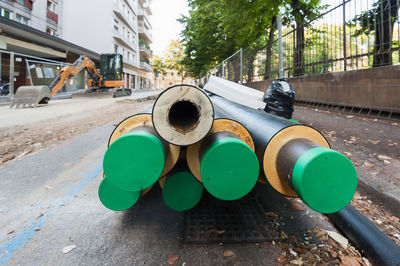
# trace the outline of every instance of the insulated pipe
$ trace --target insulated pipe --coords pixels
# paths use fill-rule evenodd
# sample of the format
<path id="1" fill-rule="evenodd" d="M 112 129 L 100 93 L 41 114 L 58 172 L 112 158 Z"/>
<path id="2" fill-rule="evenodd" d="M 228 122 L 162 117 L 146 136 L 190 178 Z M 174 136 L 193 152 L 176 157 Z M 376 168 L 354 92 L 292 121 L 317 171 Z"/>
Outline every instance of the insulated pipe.
<path id="1" fill-rule="evenodd" d="M 177 85 L 167 89 L 159 95 L 153 106 L 152 115 L 152 119 L 154 127 L 159 136 L 169 143 L 176 145 L 183 146 L 194 144 L 206 136 L 212 127 L 214 115 L 213 105 L 207 95 L 201 90 L 196 87 L 189 85 Z"/>
<path id="2" fill-rule="evenodd" d="M 261 110 L 256 110 L 234 103 L 215 95 L 210 96 L 214 105 L 222 109 L 231 118 L 236 120 L 244 125 L 252 135 L 255 145 L 255 150 L 265 177 L 271 186 L 279 192 L 287 196 L 300 197 L 313 209 L 319 212 L 326 213 L 336 212 L 347 205 L 355 193 L 357 181 L 355 168 L 346 157 L 330 149 L 329 144 L 320 132 L 311 127 L 269 114 Z M 300 144 L 293 142 L 294 140 L 306 143 L 302 149 L 298 148 Z M 336 175 L 338 170 L 342 176 Z M 290 156 L 294 151 L 296 155 Z"/>
<path id="3" fill-rule="evenodd" d="M 203 186 L 192 174 L 187 166 L 185 160 L 185 156 L 182 157 L 174 169 L 169 173 L 165 176 L 159 179 L 159 183 L 162 190 L 162 195 L 164 203 L 171 209 L 179 212 L 188 210 L 196 206 L 201 199 L 203 191 Z"/>
<path id="4" fill-rule="evenodd" d="M 122 190 L 115 186 L 110 182 L 109 182 L 108 178 L 103 178 L 98 190 L 98 195 L 101 202 L 104 206 L 111 210 L 118 211 L 126 210 L 135 205 L 139 198 L 141 196 L 145 195 L 152 187 L 152 186 L 140 192 L 138 191 L 128 191 Z"/>
<path id="5" fill-rule="evenodd" d="M 131 116 L 125 119 L 115 128 L 109 140 L 109 146 L 104 156 L 103 164 L 104 173 L 109 183 L 121 190 L 135 192 L 141 191 L 146 189 L 153 185 L 160 177 L 164 175 L 172 169 L 179 158 L 180 148 L 162 141 L 153 128 L 151 118 L 151 114 L 146 113 L 142 113 Z"/>
<path id="6" fill-rule="evenodd" d="M 366 218 L 351 206 L 349 205 L 338 212 L 334 213 L 328 215 L 333 221 L 339 229 L 374 265 L 391 266 L 395 266 L 400 265 L 400 247 L 395 244 L 391 239 L 377 228 Z"/>
<path id="7" fill-rule="evenodd" d="M 254 152 L 254 144 L 250 134 L 243 125 L 233 120 L 224 118 L 217 118 L 214 122 L 213 126 L 209 134 L 200 142 L 188 147 L 187 154 L 187 162 L 190 169 L 194 176 L 200 181 L 202 181 L 207 191 L 215 197 L 224 200 L 233 200 L 238 199 L 246 195 L 253 188 L 257 181 L 259 173 L 259 167 L 257 158 Z"/>

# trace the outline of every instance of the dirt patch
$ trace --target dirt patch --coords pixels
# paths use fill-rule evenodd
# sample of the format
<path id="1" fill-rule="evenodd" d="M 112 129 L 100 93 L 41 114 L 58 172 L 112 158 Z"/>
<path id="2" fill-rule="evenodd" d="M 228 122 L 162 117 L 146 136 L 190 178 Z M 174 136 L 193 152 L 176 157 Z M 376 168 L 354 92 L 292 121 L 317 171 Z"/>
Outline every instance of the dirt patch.
<path id="1" fill-rule="evenodd" d="M 0 137 L 0 167 L 2 167 L 12 160 L 21 158 L 26 155 L 51 146 L 64 141 L 72 137 L 80 135 L 94 128 L 113 122 L 118 123 L 126 117 L 142 110 L 151 105 L 154 101 L 150 100 L 146 101 L 124 100 L 115 102 L 115 104 L 104 107 L 100 107 L 89 112 L 76 115 L 61 116 L 57 118 L 35 123 L 11 127 L 1 130 Z"/>

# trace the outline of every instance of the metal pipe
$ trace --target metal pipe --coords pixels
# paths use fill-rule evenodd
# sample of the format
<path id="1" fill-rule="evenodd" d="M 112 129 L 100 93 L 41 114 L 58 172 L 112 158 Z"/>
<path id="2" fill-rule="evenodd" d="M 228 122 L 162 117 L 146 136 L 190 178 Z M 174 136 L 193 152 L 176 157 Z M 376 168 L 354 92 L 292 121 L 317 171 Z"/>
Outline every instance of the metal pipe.
<path id="1" fill-rule="evenodd" d="M 259 167 L 256 155 L 254 153 L 254 144 L 250 134 L 243 125 L 233 120 L 225 118 L 219 118 L 224 115 L 217 111 L 216 114 L 217 118 L 209 134 L 200 142 L 188 147 L 187 152 L 187 162 L 191 171 L 196 178 L 203 183 L 208 192 L 217 198 L 224 200 L 233 200 L 241 198 L 251 191 L 258 179 L 259 173 Z"/>
<path id="2" fill-rule="evenodd" d="M 10 54 L 9 77 L 9 96 L 14 96 L 14 63 L 14 54 L 12 51 Z"/>
<path id="3" fill-rule="evenodd" d="M 287 196 L 301 197 L 305 203 L 318 212 L 327 213 L 335 212 L 346 206 L 352 198 L 356 190 L 357 180 L 355 169 L 351 162 L 343 155 L 330 149 L 329 143 L 320 132 L 311 127 L 257 110 L 233 103 L 219 96 L 211 95 L 210 97 L 214 105 L 222 109 L 231 118 L 244 125 L 249 131 L 253 138 L 256 152 L 263 174 L 274 189 Z M 305 146 L 301 150 L 299 142 L 303 142 Z M 279 169 L 288 169 L 285 172 Z"/>
<path id="4" fill-rule="evenodd" d="M 339 229 L 374 265 L 391 266 L 395 266 L 400 265 L 400 247 L 395 244 L 391 239 L 377 228 L 366 218 L 351 206 L 349 205 L 338 212 L 334 213 L 328 215 L 333 221 Z"/>
<path id="5" fill-rule="evenodd" d="M 153 107 L 152 115 L 152 122 L 157 133 L 167 142 L 175 145 L 184 146 L 193 144 L 199 141 L 207 135 L 211 128 L 213 123 L 214 110 L 211 102 L 207 95 L 201 90 L 196 87 L 189 85 L 178 85 L 169 88 L 160 94 Z"/>

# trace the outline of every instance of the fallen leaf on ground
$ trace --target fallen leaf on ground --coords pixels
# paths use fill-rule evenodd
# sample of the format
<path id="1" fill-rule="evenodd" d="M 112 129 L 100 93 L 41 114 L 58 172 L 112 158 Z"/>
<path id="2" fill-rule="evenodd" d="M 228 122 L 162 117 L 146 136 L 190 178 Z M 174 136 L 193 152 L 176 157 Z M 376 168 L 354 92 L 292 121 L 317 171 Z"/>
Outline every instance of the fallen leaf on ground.
<path id="1" fill-rule="evenodd" d="M 224 251 L 223 256 L 226 257 L 236 256 L 236 255 L 233 251 L 229 250 L 225 250 L 227 251 Z"/>
<path id="2" fill-rule="evenodd" d="M 36 231 L 40 231 L 40 228 L 36 227 L 35 230 Z"/>
<path id="3" fill-rule="evenodd" d="M 72 164 L 72 162 L 68 162 L 64 164 L 65 167 L 73 165 Z"/>
<path id="4" fill-rule="evenodd" d="M 369 167 L 373 167 L 374 165 L 368 162 L 366 162 L 365 161 L 364 166 Z"/>
<path id="5" fill-rule="evenodd" d="M 47 190 L 52 190 L 53 188 L 51 186 L 47 185 L 43 187 Z"/>
<path id="6" fill-rule="evenodd" d="M 337 232 L 331 231 L 326 230 L 326 231 L 330 237 L 338 243 L 341 247 L 346 248 L 348 247 L 348 239 L 343 236 Z"/>
<path id="7" fill-rule="evenodd" d="M 283 256 L 278 257 L 277 260 L 278 262 L 283 263 L 286 259 L 286 257 L 282 255 Z"/>
<path id="8" fill-rule="evenodd" d="M 391 160 L 392 158 L 388 156 L 384 155 L 378 155 L 377 158 L 382 161 L 387 160 Z"/>
<path id="9" fill-rule="evenodd" d="M 277 217 L 277 214 L 273 212 L 265 212 L 264 214 L 267 216 Z"/>
<path id="10" fill-rule="evenodd" d="M 340 258 L 342 262 L 341 265 L 346 266 L 359 266 L 360 264 L 357 258 L 353 257 L 345 256 L 344 256 L 340 257 Z"/>
<path id="11" fill-rule="evenodd" d="M 168 263 L 169 265 L 173 265 L 179 258 L 179 255 L 173 254 L 169 254 L 168 257 Z"/>
<path id="12" fill-rule="evenodd" d="M 65 247 L 64 246 L 63 250 L 62 250 L 64 254 L 66 254 L 70 252 L 76 248 L 76 245 L 70 245 Z"/>
<path id="13" fill-rule="evenodd" d="M 296 211 L 302 211 L 305 209 L 298 203 L 293 203 L 292 205 L 291 203 L 291 207 L 290 205 L 291 210 Z"/>
<path id="14" fill-rule="evenodd" d="M 380 143 L 380 141 L 376 141 L 372 140 L 369 139 L 368 141 L 373 144 L 376 145 Z"/>
<path id="15" fill-rule="evenodd" d="M 15 232 L 13 229 L 12 229 L 8 231 L 7 234 L 11 234 Z"/>
<path id="16" fill-rule="evenodd" d="M 301 259 L 298 259 L 290 261 L 290 264 L 295 265 L 303 265 L 304 263 Z"/>

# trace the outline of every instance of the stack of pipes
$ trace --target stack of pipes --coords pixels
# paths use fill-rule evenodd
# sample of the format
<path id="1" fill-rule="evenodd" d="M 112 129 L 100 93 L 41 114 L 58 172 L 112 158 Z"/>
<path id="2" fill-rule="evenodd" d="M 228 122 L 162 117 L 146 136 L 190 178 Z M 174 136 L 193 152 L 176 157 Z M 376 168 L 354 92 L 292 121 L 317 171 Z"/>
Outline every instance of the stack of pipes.
<path id="1" fill-rule="evenodd" d="M 192 208 L 200 201 L 204 189 L 216 198 L 223 200 L 235 200 L 243 197 L 251 191 L 257 182 L 269 185 L 285 196 L 301 198 L 310 208 L 322 213 L 331 213 L 339 211 L 349 203 L 355 193 L 357 185 L 357 176 L 354 166 L 347 157 L 331 149 L 327 140 L 320 132 L 311 127 L 238 104 L 216 95 L 210 94 L 196 87 L 187 85 L 177 85 L 162 92 L 150 110 L 128 117 L 117 126 L 111 135 L 103 161 L 104 177 L 98 191 L 101 202 L 109 209 L 118 211 L 130 208 L 138 201 L 139 197 L 148 192 L 157 181 L 162 189 L 162 196 L 166 205 L 175 211 L 184 211 Z"/>

